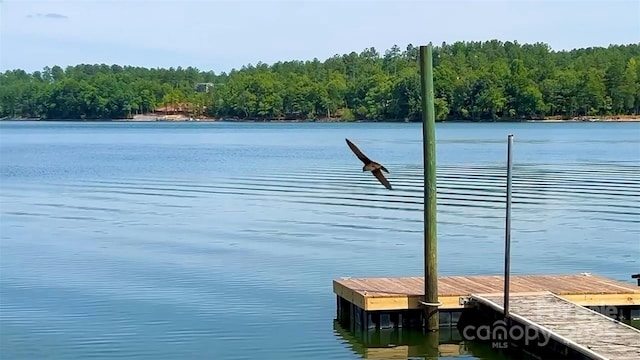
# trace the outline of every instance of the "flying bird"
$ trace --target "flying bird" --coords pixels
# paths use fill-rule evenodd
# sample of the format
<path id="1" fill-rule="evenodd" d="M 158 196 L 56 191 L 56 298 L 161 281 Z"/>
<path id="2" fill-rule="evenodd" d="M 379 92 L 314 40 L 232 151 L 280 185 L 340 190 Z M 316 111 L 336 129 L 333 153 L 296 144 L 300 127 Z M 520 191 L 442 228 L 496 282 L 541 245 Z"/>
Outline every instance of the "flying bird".
<path id="1" fill-rule="evenodd" d="M 345 139 L 347 143 L 350 148 L 354 153 L 364 164 L 362 171 L 370 171 L 387 189 L 391 190 L 393 188 L 389 182 L 385 177 L 382 171 L 389 173 L 389 171 L 382 165 L 378 163 L 373 161 L 363 154 L 356 145 L 352 143 L 349 139 Z"/>

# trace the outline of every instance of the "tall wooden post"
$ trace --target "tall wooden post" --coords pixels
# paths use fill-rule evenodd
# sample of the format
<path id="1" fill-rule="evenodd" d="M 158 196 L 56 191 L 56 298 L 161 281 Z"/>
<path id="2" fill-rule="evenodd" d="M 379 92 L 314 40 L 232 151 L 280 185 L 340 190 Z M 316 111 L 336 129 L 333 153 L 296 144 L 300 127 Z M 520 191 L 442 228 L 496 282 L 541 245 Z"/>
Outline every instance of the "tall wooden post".
<path id="1" fill-rule="evenodd" d="M 435 118 L 433 76 L 432 44 L 425 46 L 420 46 L 420 63 L 421 85 L 423 128 L 423 153 L 424 175 L 424 261 L 425 299 L 423 303 L 424 307 L 424 326 L 429 331 L 435 331 L 439 330 L 437 254 L 437 226 L 436 159 Z"/>

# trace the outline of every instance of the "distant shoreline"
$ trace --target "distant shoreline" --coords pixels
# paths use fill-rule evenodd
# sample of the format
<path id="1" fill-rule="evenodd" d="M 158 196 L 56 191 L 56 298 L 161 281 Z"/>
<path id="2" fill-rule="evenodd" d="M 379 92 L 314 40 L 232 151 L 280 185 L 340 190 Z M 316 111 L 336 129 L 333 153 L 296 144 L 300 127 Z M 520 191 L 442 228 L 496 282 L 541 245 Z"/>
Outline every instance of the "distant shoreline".
<path id="1" fill-rule="evenodd" d="M 195 118 L 179 115 L 160 116 L 150 115 L 137 115 L 132 118 L 114 119 L 53 119 L 31 118 L 0 118 L 0 121 L 20 121 L 69 122 L 175 122 L 236 122 L 257 123 L 261 122 L 270 123 L 347 123 L 351 122 L 364 123 L 416 123 L 421 121 L 389 120 L 344 120 L 336 118 L 329 119 L 325 118 L 315 119 L 244 119 L 203 117 Z M 640 116 L 620 115 L 621 116 L 592 117 L 586 116 L 576 117 L 569 119 L 554 118 L 552 117 L 540 119 L 522 119 L 472 120 L 459 119 L 451 120 L 437 121 L 443 123 L 552 123 L 579 122 L 640 122 Z"/>

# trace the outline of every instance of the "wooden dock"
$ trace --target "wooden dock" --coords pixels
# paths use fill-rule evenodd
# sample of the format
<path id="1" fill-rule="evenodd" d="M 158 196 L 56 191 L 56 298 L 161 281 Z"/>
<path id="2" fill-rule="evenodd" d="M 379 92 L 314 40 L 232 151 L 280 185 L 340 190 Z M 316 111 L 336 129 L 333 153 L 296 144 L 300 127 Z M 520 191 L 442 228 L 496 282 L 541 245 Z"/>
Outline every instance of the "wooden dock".
<path id="1" fill-rule="evenodd" d="M 510 294 L 548 291 L 583 306 L 597 306 L 606 305 L 617 306 L 640 305 L 640 288 L 629 283 L 614 280 L 595 275 L 583 274 L 574 275 L 512 275 L 510 282 Z M 419 302 L 424 300 L 424 281 L 422 277 L 402 277 L 400 278 L 343 278 L 333 282 L 334 293 L 338 296 L 366 311 L 423 309 Z M 441 304 L 440 310 L 464 309 L 465 303 L 472 294 L 495 294 L 503 292 L 504 281 L 502 276 L 446 276 L 438 278 L 438 297 Z"/>
<path id="2" fill-rule="evenodd" d="M 625 320 L 639 317 L 640 311 L 640 288 L 634 284 L 589 274 L 571 274 L 567 275 L 511 275 L 510 280 L 510 320 L 515 318 L 526 324 L 536 325 L 555 336 L 552 340 L 553 346 L 533 349 L 532 351 L 551 351 L 552 356 L 572 354 L 593 359 L 627 359 L 615 354 L 637 354 L 640 341 L 640 331 L 608 319 Z M 337 319 L 349 331 L 362 331 L 421 327 L 424 323 L 424 309 L 421 303 L 424 299 L 424 282 L 422 277 L 403 277 L 399 278 L 345 278 L 333 281 L 333 287 L 337 300 Z M 502 276 L 445 276 L 438 278 L 439 321 L 441 329 L 463 329 L 470 325 L 493 324 L 497 321 L 503 321 L 502 308 L 504 280 Z M 610 311 L 606 317 L 597 315 L 592 309 Z M 578 329 L 601 335 L 592 337 L 578 333 Z M 595 344 L 599 339 L 603 339 L 600 345 Z"/>
<path id="3" fill-rule="evenodd" d="M 533 294 L 517 294 L 509 298 L 509 315 L 516 323 L 516 331 L 511 331 L 519 341 L 533 340 L 533 344 L 524 344 L 531 346 L 548 346 L 548 340 L 554 340 L 557 344 L 561 344 L 569 349 L 590 359 L 607 360 L 605 359 L 632 360 L 640 359 L 640 330 L 615 320 L 603 314 L 566 300 L 549 292 Z M 502 295 L 486 296 L 473 295 L 472 299 L 494 310 L 500 314 L 504 312 Z M 499 320 L 498 328 L 506 333 L 507 329 L 503 321 Z M 527 332 L 530 339 L 525 339 Z M 493 333 L 497 329 L 491 329 Z M 490 339 L 494 341 L 499 339 Z"/>

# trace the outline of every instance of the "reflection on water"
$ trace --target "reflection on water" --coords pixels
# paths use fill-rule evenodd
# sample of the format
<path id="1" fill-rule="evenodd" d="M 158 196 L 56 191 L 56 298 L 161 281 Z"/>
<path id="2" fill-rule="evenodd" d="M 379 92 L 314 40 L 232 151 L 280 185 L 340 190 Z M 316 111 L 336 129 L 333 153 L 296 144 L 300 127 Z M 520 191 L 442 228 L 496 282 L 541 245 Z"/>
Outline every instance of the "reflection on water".
<path id="1" fill-rule="evenodd" d="M 464 341 L 456 327 L 441 327 L 437 333 L 433 333 L 404 329 L 388 329 L 363 331 L 359 330 L 353 331 L 344 328 L 338 321 L 334 319 L 333 328 L 335 332 L 349 347 L 353 352 L 365 359 L 446 359 L 454 358 L 459 359 L 489 359 L 502 360 L 513 359 L 514 354 L 509 355 L 504 352 L 508 350 L 497 350 L 492 348 L 490 344 L 468 341 Z M 524 354 L 517 354 L 517 358 L 526 360 L 535 359 Z"/>

